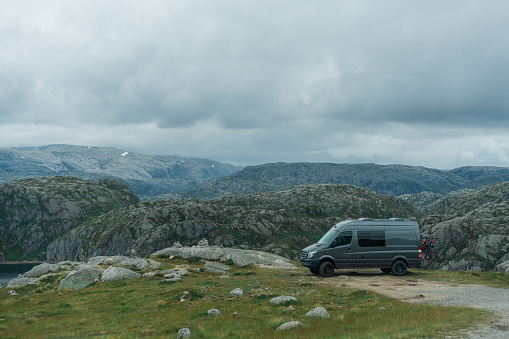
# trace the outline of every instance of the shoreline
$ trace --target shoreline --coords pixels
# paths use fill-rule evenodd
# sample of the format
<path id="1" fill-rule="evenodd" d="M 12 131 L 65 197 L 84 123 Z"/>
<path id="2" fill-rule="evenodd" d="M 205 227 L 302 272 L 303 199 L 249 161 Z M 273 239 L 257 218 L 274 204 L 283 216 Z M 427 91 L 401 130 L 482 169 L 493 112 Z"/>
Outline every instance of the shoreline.
<path id="1" fill-rule="evenodd" d="M 44 261 L 34 260 L 30 260 L 28 261 L 10 261 L 0 262 L 0 265 L 7 264 L 5 265 L 16 264 L 40 264 L 44 263 Z"/>

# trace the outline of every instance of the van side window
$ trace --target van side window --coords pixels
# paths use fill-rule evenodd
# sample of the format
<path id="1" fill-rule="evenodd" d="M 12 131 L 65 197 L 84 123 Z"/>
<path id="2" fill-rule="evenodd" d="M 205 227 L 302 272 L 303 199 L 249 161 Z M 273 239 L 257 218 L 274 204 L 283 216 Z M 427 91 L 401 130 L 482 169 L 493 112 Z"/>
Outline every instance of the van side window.
<path id="1" fill-rule="evenodd" d="M 358 237 L 358 245 L 361 247 L 370 247 L 385 246 L 385 231 L 374 231 L 366 232 L 362 231 L 357 233 Z"/>
<path id="2" fill-rule="evenodd" d="M 341 232 L 337 239 L 338 241 L 337 240 L 338 245 L 337 246 L 347 245 L 351 243 L 352 239 L 353 232 L 351 231 L 344 231 L 346 232 Z"/>

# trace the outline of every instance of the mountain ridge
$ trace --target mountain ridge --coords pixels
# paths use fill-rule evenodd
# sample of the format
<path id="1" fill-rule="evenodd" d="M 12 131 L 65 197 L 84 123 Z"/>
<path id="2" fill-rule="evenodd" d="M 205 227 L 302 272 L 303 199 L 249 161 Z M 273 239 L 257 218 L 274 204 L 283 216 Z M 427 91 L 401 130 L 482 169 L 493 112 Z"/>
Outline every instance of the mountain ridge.
<path id="1" fill-rule="evenodd" d="M 203 182 L 238 171 L 241 167 L 206 159 L 192 158 L 164 155 L 149 155 L 121 150 L 111 147 L 96 147 L 59 144 L 36 147 L 17 147 L 0 149 L 0 182 L 6 182 L 16 179 L 28 177 L 55 176 L 72 176 L 84 179 L 117 178 L 128 184 L 136 195 L 147 195 L 168 194 L 187 189 Z"/>

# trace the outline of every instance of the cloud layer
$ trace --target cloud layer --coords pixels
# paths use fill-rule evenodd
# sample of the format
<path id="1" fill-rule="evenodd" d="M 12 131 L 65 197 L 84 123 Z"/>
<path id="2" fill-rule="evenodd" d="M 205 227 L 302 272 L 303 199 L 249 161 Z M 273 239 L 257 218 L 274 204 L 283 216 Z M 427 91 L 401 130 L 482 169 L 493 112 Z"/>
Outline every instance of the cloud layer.
<path id="1" fill-rule="evenodd" d="M 509 24 L 504 16 L 509 6 L 503 1 L 484 3 L 477 1 L 432 1 L 408 4 L 404 1 L 252 1 L 103 1 L 71 2 L 63 1 L 0 1 L 0 147 L 57 143 L 114 146 L 138 152 L 202 157 L 245 165 L 277 161 L 312 161 L 397 163 L 443 168 L 467 165 L 509 165 L 509 83 L 509 43 L 506 37 Z"/>

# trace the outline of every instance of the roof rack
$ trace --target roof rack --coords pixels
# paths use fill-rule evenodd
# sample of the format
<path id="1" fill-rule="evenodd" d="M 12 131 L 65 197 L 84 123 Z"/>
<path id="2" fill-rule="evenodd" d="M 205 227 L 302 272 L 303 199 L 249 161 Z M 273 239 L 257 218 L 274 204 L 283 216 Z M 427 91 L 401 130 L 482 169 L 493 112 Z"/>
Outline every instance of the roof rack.
<path id="1" fill-rule="evenodd" d="M 394 221 L 404 221 L 407 219 L 401 218 L 389 218 L 389 220 Z"/>
<path id="2" fill-rule="evenodd" d="M 358 218 L 359 221 L 373 221 L 376 219 L 370 218 Z"/>

